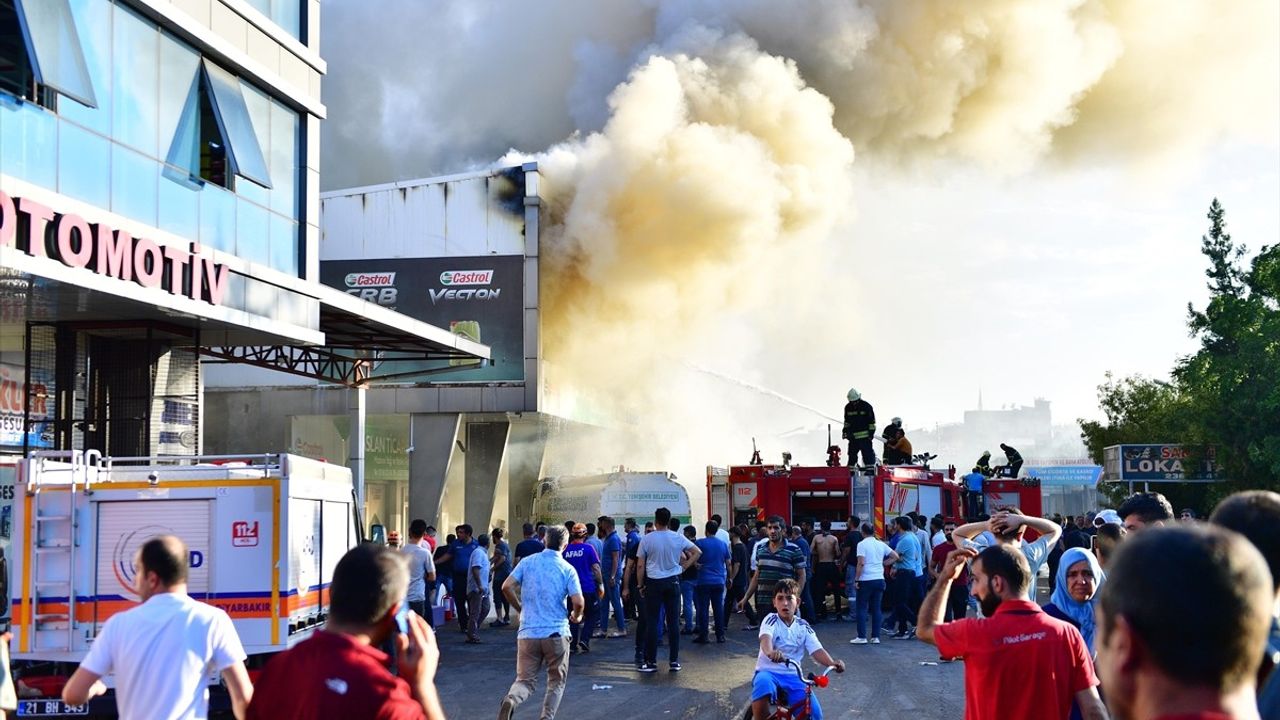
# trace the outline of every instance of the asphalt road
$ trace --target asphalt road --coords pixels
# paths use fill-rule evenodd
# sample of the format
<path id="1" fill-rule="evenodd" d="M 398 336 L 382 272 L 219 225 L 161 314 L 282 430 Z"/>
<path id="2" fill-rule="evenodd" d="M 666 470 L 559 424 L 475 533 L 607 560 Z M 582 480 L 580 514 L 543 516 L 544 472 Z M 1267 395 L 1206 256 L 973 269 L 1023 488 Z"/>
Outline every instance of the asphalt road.
<path id="1" fill-rule="evenodd" d="M 740 718 L 748 703 L 757 646 L 756 633 L 743 630 L 743 615 L 734 615 L 725 644 L 693 645 L 688 636 L 681 637 L 681 673 L 668 673 L 666 648 L 658 648 L 659 672 L 645 676 L 633 669 L 634 638 L 593 640 L 591 654 L 571 657 L 568 681 L 557 717 L 579 720 L 641 718 Z M 817 690 L 826 718 L 865 718 L 910 717 L 914 720 L 955 719 L 963 716 L 963 663 L 939 663 L 935 648 L 917 640 L 898 641 L 886 637 L 881 645 L 850 645 L 854 624 L 829 622 L 816 625 L 819 637 L 834 657 L 844 660 L 849 670 L 843 675 L 833 674 L 829 688 Z M 456 623 L 438 634 L 442 657 L 436 683 L 449 718 L 466 719 L 496 717 L 499 705 L 514 678 L 516 625 L 481 631 L 482 645 L 467 645 Z M 545 673 L 541 674 L 535 694 L 516 711 L 515 718 L 538 718 L 545 685 Z"/>

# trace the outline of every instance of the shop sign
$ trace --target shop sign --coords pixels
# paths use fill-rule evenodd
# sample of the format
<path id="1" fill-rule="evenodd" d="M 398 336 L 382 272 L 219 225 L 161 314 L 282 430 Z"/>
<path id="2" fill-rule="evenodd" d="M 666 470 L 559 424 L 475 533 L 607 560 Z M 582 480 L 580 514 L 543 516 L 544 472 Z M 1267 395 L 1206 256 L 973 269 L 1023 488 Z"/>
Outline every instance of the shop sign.
<path id="1" fill-rule="evenodd" d="M 191 243 L 189 250 L 173 245 L 161 245 L 147 238 L 134 237 L 126 231 L 115 229 L 104 223 L 92 223 L 76 214 L 62 213 L 28 198 L 14 198 L 0 190 L 0 246 L 19 249 L 34 257 L 46 257 L 58 260 L 68 267 L 84 270 L 147 288 L 161 288 L 173 294 L 218 305 L 222 304 L 228 285 L 229 269 L 206 254 L 198 243 Z"/>
<path id="2" fill-rule="evenodd" d="M 28 388 L 24 380 L 23 366 L 4 363 L 0 365 L 0 446 L 22 447 L 27 428 L 24 408 L 28 395 Z M 38 448 L 51 446 L 51 442 L 43 434 L 50 420 L 48 404 L 49 387 L 39 380 L 33 380 L 29 413 L 31 422 L 30 445 Z"/>

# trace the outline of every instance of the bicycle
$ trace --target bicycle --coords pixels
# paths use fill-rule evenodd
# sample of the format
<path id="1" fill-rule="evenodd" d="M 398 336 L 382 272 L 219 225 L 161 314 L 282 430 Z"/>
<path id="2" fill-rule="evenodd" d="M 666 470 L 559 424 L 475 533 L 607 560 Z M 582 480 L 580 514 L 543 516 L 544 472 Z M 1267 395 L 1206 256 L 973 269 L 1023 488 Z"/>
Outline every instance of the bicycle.
<path id="1" fill-rule="evenodd" d="M 829 684 L 829 674 L 835 667 L 827 667 L 819 674 L 809 673 L 806 678 L 800 663 L 788 658 L 784 663 L 793 670 L 805 686 L 805 694 L 802 700 L 790 705 L 790 698 L 785 697 L 785 693 L 780 693 L 776 703 L 772 703 L 775 709 L 772 713 L 767 716 L 767 720 L 806 720 L 810 718 L 812 694 L 815 687 L 824 688 Z M 753 720 L 752 708 L 748 706 L 743 720 Z"/>

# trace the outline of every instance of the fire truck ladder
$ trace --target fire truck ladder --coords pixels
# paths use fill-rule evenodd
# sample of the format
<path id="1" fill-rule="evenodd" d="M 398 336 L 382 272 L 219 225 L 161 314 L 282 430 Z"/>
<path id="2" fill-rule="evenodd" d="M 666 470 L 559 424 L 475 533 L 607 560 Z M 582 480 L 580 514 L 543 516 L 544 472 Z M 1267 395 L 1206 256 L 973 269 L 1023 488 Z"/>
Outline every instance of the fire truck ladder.
<path id="1" fill-rule="evenodd" d="M 77 489 L 80 482 L 88 489 L 90 461 L 96 463 L 99 454 L 95 451 L 38 451 L 31 454 L 35 464 L 25 492 L 32 498 L 32 547 L 34 559 L 28 596 L 32 599 L 26 621 L 34 650 L 72 651 L 74 644 L 76 597 L 74 582 L 75 572 L 77 519 L 75 514 Z M 48 460 L 69 460 L 69 469 L 45 469 Z M 66 610 L 42 611 L 42 602 L 54 607 L 65 605 Z M 67 492 L 49 490 L 49 486 L 67 486 Z"/>

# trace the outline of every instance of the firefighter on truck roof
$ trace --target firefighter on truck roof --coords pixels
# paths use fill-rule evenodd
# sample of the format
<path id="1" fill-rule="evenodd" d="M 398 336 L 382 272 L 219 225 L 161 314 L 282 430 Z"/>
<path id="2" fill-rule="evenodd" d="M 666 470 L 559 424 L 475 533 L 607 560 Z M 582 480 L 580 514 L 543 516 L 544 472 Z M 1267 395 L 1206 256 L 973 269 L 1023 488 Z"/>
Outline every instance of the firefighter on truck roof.
<path id="1" fill-rule="evenodd" d="M 844 410 L 844 424 L 842 436 L 849 441 L 848 458 L 848 467 L 854 467 L 858 453 L 861 453 L 862 467 L 873 467 L 875 463 L 875 456 L 872 444 L 872 439 L 876 428 L 874 411 L 871 405 L 863 399 L 857 389 L 850 389 L 847 395 L 848 401 Z"/>

